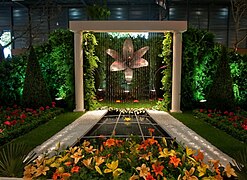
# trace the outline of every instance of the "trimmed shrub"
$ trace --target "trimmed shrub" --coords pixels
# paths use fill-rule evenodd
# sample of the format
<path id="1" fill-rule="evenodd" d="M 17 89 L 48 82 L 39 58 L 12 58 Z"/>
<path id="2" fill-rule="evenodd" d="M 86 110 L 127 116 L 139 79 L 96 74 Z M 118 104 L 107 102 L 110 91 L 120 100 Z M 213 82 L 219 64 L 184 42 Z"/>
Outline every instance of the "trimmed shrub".
<path id="1" fill-rule="evenodd" d="M 52 101 L 48 90 L 41 71 L 39 63 L 36 57 L 35 51 L 33 47 L 31 47 L 29 56 L 28 61 L 25 79 L 22 99 L 22 103 L 23 107 L 38 108 L 42 106 L 50 105 Z"/>
<path id="2" fill-rule="evenodd" d="M 220 59 L 219 57 L 219 62 L 212 85 L 207 97 L 207 107 L 212 109 L 229 110 L 234 110 L 235 108 L 235 103 L 233 89 L 233 83 L 231 75 L 230 68 L 228 61 L 228 53 L 226 47 L 222 46 L 222 51 Z"/>

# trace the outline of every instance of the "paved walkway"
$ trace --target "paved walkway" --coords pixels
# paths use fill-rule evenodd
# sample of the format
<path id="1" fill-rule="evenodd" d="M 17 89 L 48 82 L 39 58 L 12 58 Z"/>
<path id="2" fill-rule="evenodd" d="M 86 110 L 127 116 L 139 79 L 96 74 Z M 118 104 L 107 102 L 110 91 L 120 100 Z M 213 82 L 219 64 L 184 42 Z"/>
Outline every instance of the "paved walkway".
<path id="1" fill-rule="evenodd" d="M 176 139 L 178 143 L 182 144 L 182 145 L 190 147 L 194 149 L 201 149 L 204 153 L 206 160 L 211 159 L 219 159 L 223 166 L 224 165 L 233 160 L 231 158 L 219 150 L 200 136 L 173 117 L 168 113 L 162 111 L 148 110 L 149 115 L 165 130 L 169 133 L 169 135 Z M 39 146 L 38 146 L 32 151 L 39 155 L 45 152 L 52 152 L 55 148 L 59 142 L 61 147 L 65 148 L 69 146 L 72 146 L 77 143 L 79 139 L 85 135 L 107 112 L 107 110 L 99 110 L 95 111 L 89 111 L 76 120 Z"/>
<path id="2" fill-rule="evenodd" d="M 178 143 L 183 144 L 181 145 L 187 146 L 193 149 L 199 149 L 204 152 L 205 162 L 211 159 L 220 160 L 221 164 L 225 166 L 227 164 L 233 160 L 233 159 L 224 153 L 222 152 L 210 143 L 200 136 L 197 133 L 190 129 L 182 123 L 169 114 L 169 113 L 161 111 L 149 110 L 148 112 L 151 117 L 165 130 L 174 138 L 175 137 Z"/>

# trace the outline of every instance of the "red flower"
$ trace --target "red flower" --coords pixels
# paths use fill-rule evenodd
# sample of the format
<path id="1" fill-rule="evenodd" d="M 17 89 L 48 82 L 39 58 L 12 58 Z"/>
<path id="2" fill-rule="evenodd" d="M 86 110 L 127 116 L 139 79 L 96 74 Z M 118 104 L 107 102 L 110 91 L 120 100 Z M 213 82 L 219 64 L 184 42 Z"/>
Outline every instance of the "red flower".
<path id="1" fill-rule="evenodd" d="M 204 110 L 202 109 L 200 109 L 200 113 L 203 113 Z"/>
<path id="2" fill-rule="evenodd" d="M 44 111 L 44 107 L 41 106 L 39 109 L 40 111 Z"/>
<path id="3" fill-rule="evenodd" d="M 76 166 L 71 169 L 71 173 L 75 173 L 73 172 L 78 173 L 80 168 L 79 166 L 78 166 Z"/>
<path id="4" fill-rule="evenodd" d="M 234 112 L 231 112 L 230 111 L 229 116 L 233 116 L 234 114 Z"/>
<path id="5" fill-rule="evenodd" d="M 5 120 L 4 125 L 11 126 L 11 122 L 10 121 L 6 121 Z"/>
<path id="6" fill-rule="evenodd" d="M 50 107 L 48 106 L 46 106 L 46 109 L 50 109 Z"/>
<path id="7" fill-rule="evenodd" d="M 138 103 L 139 101 L 140 100 L 135 100 L 137 99 L 133 100 L 134 103 Z"/>
<path id="8" fill-rule="evenodd" d="M 212 114 L 208 114 L 208 117 L 212 117 Z"/>
<path id="9" fill-rule="evenodd" d="M 212 113 L 212 110 L 210 109 L 207 110 L 209 111 L 207 112 Z"/>
<path id="10" fill-rule="evenodd" d="M 7 120 L 10 120 L 12 118 L 9 116 L 7 116 Z"/>
<path id="11" fill-rule="evenodd" d="M 20 116 L 21 119 L 25 119 L 27 117 L 26 114 L 22 113 Z"/>
<path id="12" fill-rule="evenodd" d="M 14 119 L 12 122 L 11 120 L 11 125 L 16 125 L 17 123 L 16 119 L 15 121 Z"/>

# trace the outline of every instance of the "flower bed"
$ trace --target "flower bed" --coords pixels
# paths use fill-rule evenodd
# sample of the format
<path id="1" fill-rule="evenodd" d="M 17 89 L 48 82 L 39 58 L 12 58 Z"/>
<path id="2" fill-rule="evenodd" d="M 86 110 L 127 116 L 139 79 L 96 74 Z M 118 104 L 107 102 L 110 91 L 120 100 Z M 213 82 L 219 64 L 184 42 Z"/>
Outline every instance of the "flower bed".
<path id="1" fill-rule="evenodd" d="M 24 175 L 23 179 L 47 179 L 51 178 L 55 180 L 58 179 L 74 179 L 107 180 L 111 179 L 134 180 L 141 179 L 152 180 L 159 179 L 178 180 L 201 179 L 206 180 L 228 178 L 236 175 L 229 163 L 225 168 L 220 167 L 220 162 L 216 160 L 212 160 L 207 164 L 203 162 L 204 156 L 202 150 L 195 151 L 189 148 L 184 149 L 176 146 L 172 143 L 167 143 L 166 139 L 164 138 L 159 141 L 153 138 L 150 138 L 143 141 L 136 137 L 131 137 L 127 139 L 117 139 L 113 138 L 105 139 L 102 136 L 100 139 L 102 143 L 96 146 L 93 142 L 85 141 L 79 146 L 71 147 L 65 150 L 57 152 L 55 156 L 44 155 L 25 167 Z"/>
<path id="2" fill-rule="evenodd" d="M 53 118 L 62 112 L 62 109 L 58 108 L 55 107 L 55 103 L 52 103 L 52 106 L 40 107 L 39 109 L 35 110 L 30 108 L 22 109 L 16 105 L 12 107 L 8 107 L 6 108 L 0 107 L 0 145 L 2 145 L 12 140 L 13 139 L 25 134 L 26 133 Z"/>
<path id="3" fill-rule="evenodd" d="M 199 118 L 224 131 L 235 138 L 246 143 L 247 143 L 247 115 L 243 112 L 237 111 L 237 113 L 225 111 L 225 112 L 209 110 L 205 109 L 194 110 L 194 115 Z"/>

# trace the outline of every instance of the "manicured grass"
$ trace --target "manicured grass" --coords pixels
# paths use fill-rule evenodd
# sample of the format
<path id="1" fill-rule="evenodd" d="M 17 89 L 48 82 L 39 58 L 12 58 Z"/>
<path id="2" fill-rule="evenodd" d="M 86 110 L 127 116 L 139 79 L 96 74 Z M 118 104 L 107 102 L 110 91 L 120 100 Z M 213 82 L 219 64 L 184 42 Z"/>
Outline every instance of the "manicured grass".
<path id="1" fill-rule="evenodd" d="M 114 102 L 106 102 L 104 101 L 99 103 L 99 107 L 104 107 L 104 106 L 116 108 L 143 108 L 150 109 L 157 104 L 157 101 L 141 100 L 138 102 L 129 101 L 127 102 L 122 102 L 118 103 Z"/>
<path id="2" fill-rule="evenodd" d="M 181 113 L 172 113 L 171 115 L 173 116 L 184 124 L 191 129 L 207 140 L 212 144 L 218 148 L 223 152 L 224 152 L 230 156 L 233 156 L 236 152 L 241 150 L 247 147 L 247 144 L 244 143 L 239 141 L 231 136 L 220 130 L 214 127 L 200 119 L 194 117 L 192 113 L 193 112 L 185 112 Z"/>
<path id="3" fill-rule="evenodd" d="M 22 143 L 29 145 L 31 150 L 32 149 L 41 144 L 48 139 L 65 127 L 71 123 L 83 114 L 83 112 L 66 112 L 64 113 L 59 115 L 53 119 L 35 129 L 11 142 L 15 142 Z"/>

